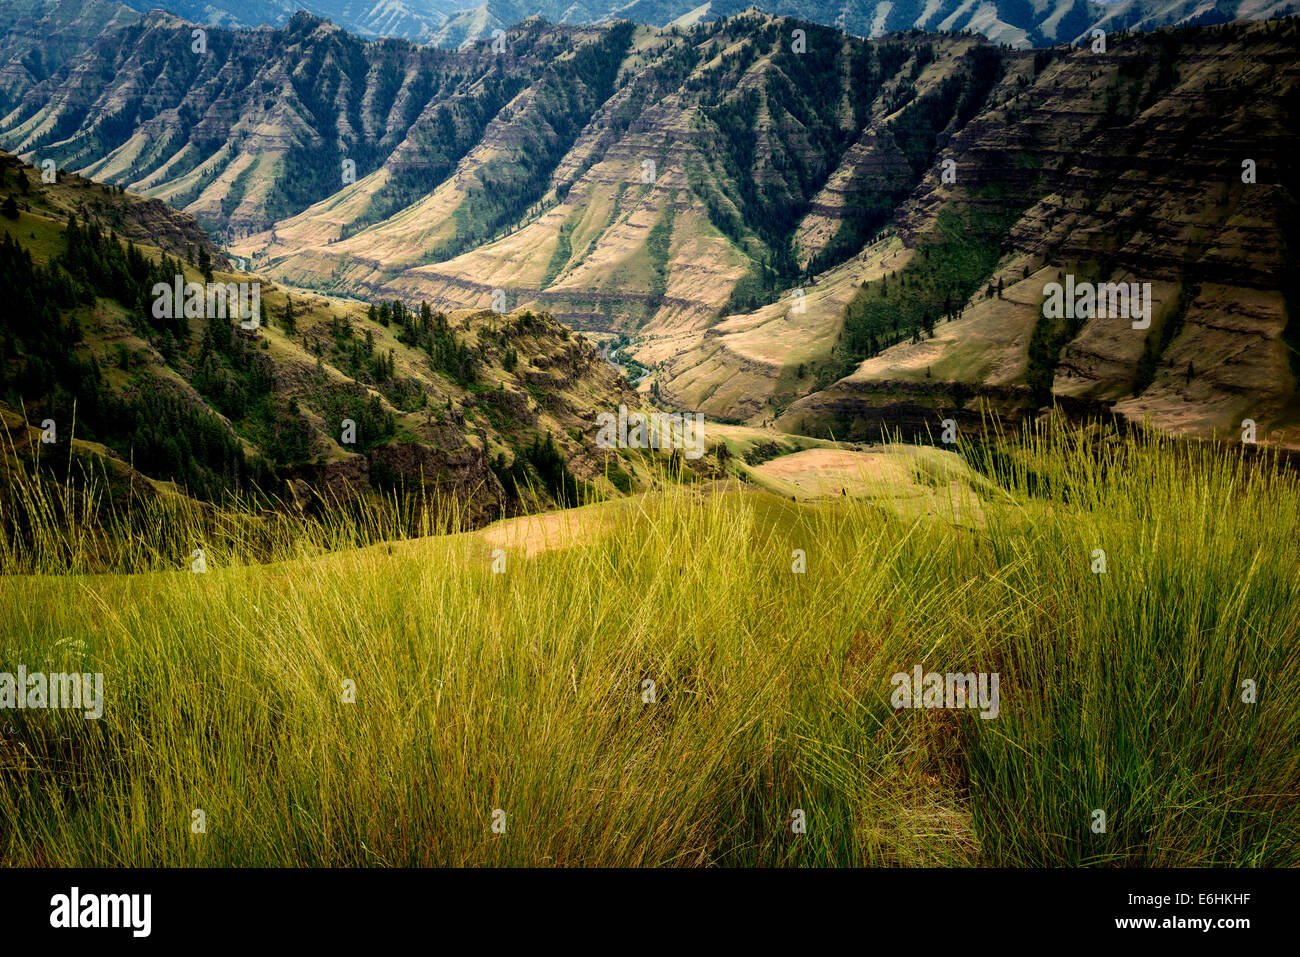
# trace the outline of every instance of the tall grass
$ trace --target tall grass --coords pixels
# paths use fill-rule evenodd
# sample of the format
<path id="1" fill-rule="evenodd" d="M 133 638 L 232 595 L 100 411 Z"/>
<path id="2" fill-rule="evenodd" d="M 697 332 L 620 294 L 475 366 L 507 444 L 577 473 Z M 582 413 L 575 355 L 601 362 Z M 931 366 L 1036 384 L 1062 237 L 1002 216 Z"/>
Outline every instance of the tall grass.
<path id="1" fill-rule="evenodd" d="M 64 559 L 0 580 L 0 670 L 102 671 L 107 708 L 98 722 L 56 711 L 0 711 L 0 862 L 11 865 L 1300 865 L 1300 571 L 1300 484 L 1275 463 L 1143 435 L 1102 438 L 1044 430 L 963 451 L 981 475 L 935 488 L 954 502 L 916 514 L 873 496 L 803 506 L 749 489 L 682 486 L 544 517 L 531 532 L 563 544 L 530 558 L 509 548 L 502 573 L 491 529 L 324 552 L 330 534 L 298 522 L 303 551 L 260 564 L 233 533 L 205 575 L 177 569 L 113 575 L 64 574 Z M 920 663 L 928 671 L 999 672 L 1001 712 L 989 721 L 972 710 L 894 710 L 889 678 Z M 1242 703 L 1244 680 L 1257 682 L 1258 701 Z M 806 552 L 807 572 L 792 572 L 794 549 Z M 1093 573 L 1094 549 L 1105 550 L 1106 573 Z M 795 809 L 804 811 L 806 834 L 791 829 Z M 206 832 L 191 829 L 195 809 L 205 812 Z M 1106 811 L 1105 833 L 1094 832 L 1095 809 Z"/>
<path id="2" fill-rule="evenodd" d="M 130 573 L 191 568 L 200 549 L 204 565 L 232 566 L 306 558 L 375 542 L 443 534 L 460 529 L 462 522 L 460 499 L 419 489 L 341 497 L 322 489 L 308 502 L 285 501 L 258 490 L 214 504 L 193 499 L 178 488 L 134 475 L 124 480 L 108 472 L 103 460 L 71 456 L 55 464 L 35 456 L 20 455 L 10 442 L 8 467 L 0 467 L 6 485 L 0 489 L 0 574 Z"/>

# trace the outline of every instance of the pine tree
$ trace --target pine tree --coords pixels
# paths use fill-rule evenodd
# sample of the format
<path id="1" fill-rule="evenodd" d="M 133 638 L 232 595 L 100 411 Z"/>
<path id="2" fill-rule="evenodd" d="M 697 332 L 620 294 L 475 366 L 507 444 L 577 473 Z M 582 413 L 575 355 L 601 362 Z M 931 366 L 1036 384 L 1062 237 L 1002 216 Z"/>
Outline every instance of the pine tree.
<path id="1" fill-rule="evenodd" d="M 296 332 L 296 318 L 292 303 L 291 296 L 286 296 L 286 300 L 282 316 L 282 324 L 287 334 L 292 335 Z"/>

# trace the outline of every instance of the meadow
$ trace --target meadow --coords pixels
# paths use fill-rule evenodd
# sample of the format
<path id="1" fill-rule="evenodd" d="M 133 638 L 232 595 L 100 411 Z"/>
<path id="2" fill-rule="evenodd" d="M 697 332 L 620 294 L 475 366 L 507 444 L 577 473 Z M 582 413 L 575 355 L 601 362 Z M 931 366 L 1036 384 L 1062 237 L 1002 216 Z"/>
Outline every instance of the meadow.
<path id="1" fill-rule="evenodd" d="M 203 513 L 163 497 L 109 508 L 47 476 L 11 475 L 0 518 L 0 670 L 102 672 L 106 710 L 99 721 L 61 710 L 0 711 L 0 864 L 8 866 L 496 866 L 1300 866 L 1300 479 L 1268 455 L 1147 435 L 1043 428 L 946 452 L 942 471 L 897 446 L 918 491 L 903 508 L 896 487 L 797 501 L 748 484 L 667 482 L 645 494 L 463 532 L 451 510 L 426 511 L 413 531 L 354 513 L 317 519 Z M 999 674 L 1002 701 L 992 721 L 971 710 L 893 708 L 890 676 L 924 670 Z M 193 549 L 204 548 L 206 571 L 190 571 Z"/>

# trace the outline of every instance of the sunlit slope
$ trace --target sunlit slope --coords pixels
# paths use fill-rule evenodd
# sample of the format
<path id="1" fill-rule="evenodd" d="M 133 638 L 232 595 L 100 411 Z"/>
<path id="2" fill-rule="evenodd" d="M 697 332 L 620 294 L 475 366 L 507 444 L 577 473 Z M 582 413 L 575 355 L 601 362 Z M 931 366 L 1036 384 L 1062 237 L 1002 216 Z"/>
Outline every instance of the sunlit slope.
<path id="1" fill-rule="evenodd" d="M 910 517 L 846 495 L 806 506 L 760 493 L 702 495 L 687 487 L 578 513 L 546 530 L 517 525 L 258 566 L 126 576 L 0 578 L 0 612 L 8 623 L 3 662 L 104 674 L 103 719 L 25 709 L 0 741 L 0 809 L 13 825 L 0 834 L 0 860 L 9 865 L 501 864 L 560 865 L 1297 865 L 1300 720 L 1297 716 L 1300 500 L 1295 478 L 1204 451 L 1130 442 L 1061 444 L 1002 450 L 984 465 L 1000 490 L 983 496 L 984 526 L 969 529 L 939 517 Z M 892 676 L 924 671 L 999 674 L 999 698 L 968 709 L 900 710 L 891 705 Z M 1094 832 L 1095 809 L 1107 812 L 1107 831 Z M 791 831 L 794 810 L 804 811 L 805 833 Z"/>

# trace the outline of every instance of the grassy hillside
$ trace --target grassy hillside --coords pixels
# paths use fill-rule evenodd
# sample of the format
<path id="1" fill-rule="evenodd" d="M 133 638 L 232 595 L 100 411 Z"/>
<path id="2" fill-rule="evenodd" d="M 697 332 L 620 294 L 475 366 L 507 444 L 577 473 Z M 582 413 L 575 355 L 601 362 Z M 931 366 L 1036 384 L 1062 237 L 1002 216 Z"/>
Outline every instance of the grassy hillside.
<path id="1" fill-rule="evenodd" d="M 4 418 L 0 470 L 17 460 L 57 462 L 67 476 L 96 471 L 146 485 L 171 482 L 177 492 L 210 502 L 235 494 L 268 505 L 332 505 L 345 498 L 427 486 L 429 498 L 453 494 L 481 521 L 522 507 L 573 502 L 586 484 L 597 494 L 625 492 L 651 478 L 654 457 L 616 456 L 585 441 L 599 412 L 643 404 L 593 346 L 542 312 L 434 311 L 426 302 L 344 300 L 303 293 L 234 269 L 190 218 L 156 202 L 61 172 L 48 184 L 36 169 L 0 153 L 0 184 L 13 190 L 0 215 L 0 275 L 19 307 L 0 316 L 0 412 Z M 260 289 L 260 325 L 250 330 L 225 312 L 158 316 L 155 285 L 171 288 L 179 275 L 187 283 L 240 283 Z M 43 442 L 45 422 L 56 424 Z"/>
<path id="2" fill-rule="evenodd" d="M 0 863 L 7 865 L 882 865 L 1300 865 L 1300 718 L 1292 704 L 1300 692 L 1300 486 L 1294 473 L 1223 451 L 1134 436 L 1123 439 L 1041 432 L 1022 442 L 961 448 L 968 461 L 901 458 L 902 468 L 935 493 L 929 509 L 904 512 L 869 494 L 795 503 L 761 492 L 691 486 L 466 533 L 393 541 L 325 555 L 317 548 L 330 529 L 305 523 L 288 530 L 278 562 L 258 566 L 237 534 L 205 570 L 123 575 L 11 576 L 0 579 L 6 662 L 104 673 L 105 712 L 97 723 L 56 711 L 7 711 L 0 743 Z M 891 676 L 919 665 L 930 671 L 999 673 L 999 713 L 891 708 Z M 204 542 L 178 524 L 170 547 L 185 555 Z M 807 833 L 792 833 L 793 811 L 803 810 Z M 805 551 L 806 572 L 792 572 L 794 549 Z"/>

